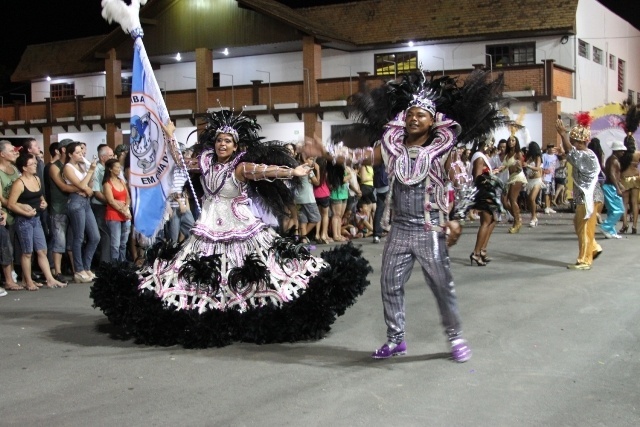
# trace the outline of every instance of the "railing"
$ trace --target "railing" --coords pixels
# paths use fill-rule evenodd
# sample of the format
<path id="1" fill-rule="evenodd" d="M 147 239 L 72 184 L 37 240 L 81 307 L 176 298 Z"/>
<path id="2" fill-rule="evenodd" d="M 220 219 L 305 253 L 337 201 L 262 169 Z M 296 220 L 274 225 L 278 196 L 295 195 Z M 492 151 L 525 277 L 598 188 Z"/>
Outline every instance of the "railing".
<path id="1" fill-rule="evenodd" d="M 130 95 L 126 93 L 115 97 L 115 116 L 105 117 L 107 98 L 77 96 L 70 100 L 47 100 L 43 102 L 7 104 L 0 107 L 0 133 L 10 130 L 24 129 L 29 133 L 31 128 L 41 129 L 47 126 L 75 127 L 79 130 L 81 125 L 99 125 L 103 127 L 108 123 L 118 123 L 128 122 L 127 114 L 130 110 Z M 231 108 L 234 103 L 238 113 L 245 105 L 266 105 L 266 111 L 258 114 L 273 114 L 272 108 L 276 104 L 297 103 L 300 107 L 289 112 L 296 114 L 323 112 L 320 104 L 308 105 L 307 88 L 303 81 L 277 83 L 226 87 L 208 89 L 206 96 L 208 109 L 222 106 Z M 525 67 L 512 67 L 492 70 L 494 75 L 499 72 L 504 73 L 507 91 L 535 90 L 536 100 L 540 100 L 545 88 L 545 74 L 543 64 Z M 353 83 L 351 76 L 341 78 L 321 79 L 317 81 L 318 101 L 346 100 L 352 92 Z M 190 111 L 192 121 L 206 112 L 197 112 L 197 96 L 195 90 L 165 91 L 165 102 L 169 110 Z M 371 88 L 382 84 L 380 76 L 361 76 L 357 79 Z M 463 78 L 473 70 L 447 70 L 447 74 Z M 565 96 L 556 84 L 546 96 L 550 99 L 556 94 Z M 553 72 L 557 75 L 571 74 L 570 70 L 554 68 Z"/>

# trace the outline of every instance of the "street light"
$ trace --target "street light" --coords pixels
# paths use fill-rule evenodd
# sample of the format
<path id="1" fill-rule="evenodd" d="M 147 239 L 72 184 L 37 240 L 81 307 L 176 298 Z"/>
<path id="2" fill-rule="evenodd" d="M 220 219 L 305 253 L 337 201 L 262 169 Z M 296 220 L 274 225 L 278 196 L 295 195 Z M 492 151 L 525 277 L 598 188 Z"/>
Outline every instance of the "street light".
<path id="1" fill-rule="evenodd" d="M 271 82 L 270 73 L 269 71 L 257 70 L 256 70 L 257 72 L 264 73 L 268 74 L 268 86 L 269 100 L 269 104 L 268 109 L 271 110 L 271 100 L 272 102 L 271 95 Z"/>
<path id="2" fill-rule="evenodd" d="M 232 111 L 235 111 L 235 106 L 234 87 L 234 78 L 233 74 L 219 73 L 221 75 L 230 76 L 231 78 L 231 86 L 232 104 Z"/>

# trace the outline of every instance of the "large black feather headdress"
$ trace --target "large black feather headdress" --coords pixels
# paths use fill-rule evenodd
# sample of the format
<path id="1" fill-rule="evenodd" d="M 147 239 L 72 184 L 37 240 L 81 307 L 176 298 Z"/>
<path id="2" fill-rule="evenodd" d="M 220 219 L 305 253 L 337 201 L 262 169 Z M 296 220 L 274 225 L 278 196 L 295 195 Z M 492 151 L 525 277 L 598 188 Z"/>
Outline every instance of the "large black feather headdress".
<path id="1" fill-rule="evenodd" d="M 633 155 L 636 150 L 636 142 L 634 136 L 634 134 L 637 130 L 640 124 L 640 111 L 635 103 L 627 101 L 623 102 L 623 108 L 625 111 L 625 116 L 624 127 L 626 135 L 623 141 L 627 149 L 627 150 L 621 158 L 620 161 L 622 170 L 628 169 L 633 159 Z"/>
<path id="2" fill-rule="evenodd" d="M 205 129 L 199 138 L 199 142 L 205 146 L 205 148 L 212 147 L 217 136 L 222 133 L 232 135 L 239 148 L 244 149 L 249 145 L 256 144 L 260 139 L 258 132 L 262 127 L 251 117 L 241 115 L 234 115 L 232 111 L 228 110 L 220 110 L 220 111 L 208 113 L 205 118 L 207 124 Z"/>
<path id="3" fill-rule="evenodd" d="M 344 128 L 332 135 L 332 140 L 337 141 L 349 139 L 357 145 L 369 145 L 379 139 L 387 123 L 399 113 L 415 105 L 433 113 L 432 109 L 461 124 L 462 130 L 457 139 L 459 146 L 483 138 L 496 128 L 510 122 L 509 117 L 502 113 L 501 109 L 506 100 L 503 96 L 504 79 L 502 73 L 495 79 L 491 79 L 491 73 L 475 69 L 462 83 L 458 78 L 443 76 L 427 81 L 423 73 L 415 72 L 404 75 L 400 81 L 391 81 L 380 87 L 367 92 L 354 94 L 351 98 L 351 113 L 356 122 L 352 126 Z"/>

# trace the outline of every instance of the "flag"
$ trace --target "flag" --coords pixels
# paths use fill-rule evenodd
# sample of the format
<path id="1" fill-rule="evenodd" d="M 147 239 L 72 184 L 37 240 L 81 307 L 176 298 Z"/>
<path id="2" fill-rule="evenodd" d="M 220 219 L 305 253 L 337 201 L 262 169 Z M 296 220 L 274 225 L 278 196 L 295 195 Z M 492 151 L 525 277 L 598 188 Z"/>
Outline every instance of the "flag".
<path id="1" fill-rule="evenodd" d="M 135 230 L 146 238 L 153 239 L 164 223 L 163 217 L 165 212 L 166 200 L 170 192 L 174 162 L 165 139 L 161 123 L 168 123 L 169 115 L 142 41 L 142 37 L 135 37 L 131 95 L 130 178 L 131 197 Z"/>

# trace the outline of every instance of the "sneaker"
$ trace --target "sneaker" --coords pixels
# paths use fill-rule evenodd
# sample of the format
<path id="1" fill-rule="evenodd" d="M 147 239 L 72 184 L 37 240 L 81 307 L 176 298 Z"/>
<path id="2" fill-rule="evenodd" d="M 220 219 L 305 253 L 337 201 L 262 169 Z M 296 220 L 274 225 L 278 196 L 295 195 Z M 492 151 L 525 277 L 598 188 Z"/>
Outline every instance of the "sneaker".
<path id="1" fill-rule="evenodd" d="M 7 295 L 8 294 L 6 290 L 5 289 L 0 287 L 0 297 L 3 297 Z"/>
<path id="2" fill-rule="evenodd" d="M 462 339 L 457 339 L 451 342 L 451 356 L 454 361 L 461 363 L 468 361 L 472 356 L 472 352 L 466 340 Z"/>
<path id="3" fill-rule="evenodd" d="M 384 359 L 392 357 L 406 354 L 406 343 L 407 342 L 403 341 L 399 344 L 389 342 L 384 344 L 381 348 L 378 349 L 370 356 L 375 359 Z"/>
<path id="4" fill-rule="evenodd" d="M 545 208 L 544 211 L 545 214 L 553 214 L 557 213 L 556 211 L 550 208 Z"/>
<path id="5" fill-rule="evenodd" d="M 378 236 L 374 236 L 373 239 L 373 243 L 380 243 L 380 237 Z"/>
<path id="6" fill-rule="evenodd" d="M 591 266 L 585 263 L 577 263 L 575 264 L 567 265 L 568 270 L 569 269 L 576 270 L 590 270 L 591 268 Z"/>
<path id="7" fill-rule="evenodd" d="M 621 237 L 620 235 L 616 233 L 617 234 L 611 234 L 609 238 L 614 239 L 622 239 L 622 235 Z"/>

